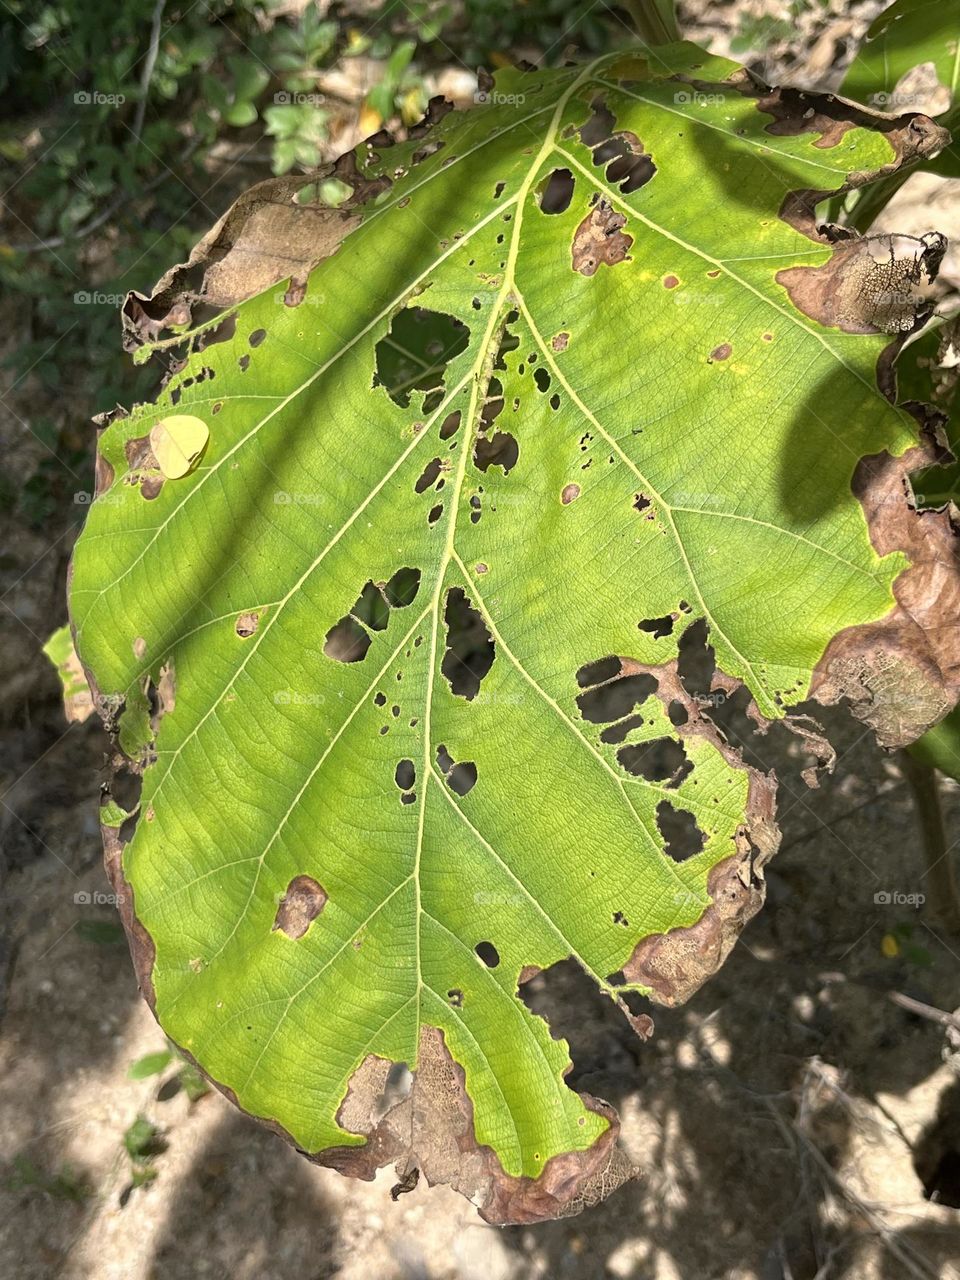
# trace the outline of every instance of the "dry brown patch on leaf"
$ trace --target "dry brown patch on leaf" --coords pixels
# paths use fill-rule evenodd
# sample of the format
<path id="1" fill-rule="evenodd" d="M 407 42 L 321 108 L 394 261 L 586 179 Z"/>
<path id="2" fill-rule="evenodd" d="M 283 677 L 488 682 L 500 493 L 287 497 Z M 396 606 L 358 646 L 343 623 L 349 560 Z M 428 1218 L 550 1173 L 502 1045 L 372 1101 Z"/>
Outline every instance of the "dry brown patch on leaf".
<path id="1" fill-rule="evenodd" d="M 817 205 L 829 196 L 842 194 L 892 174 L 910 163 L 935 156 L 951 142 L 950 133 L 925 115 L 918 114 L 894 119 L 874 113 L 864 112 L 864 127 L 881 130 L 894 151 L 892 160 L 875 171 L 859 171 L 848 174 L 845 182 L 839 189 L 799 189 L 788 192 L 780 208 L 779 217 L 808 238 L 824 244 L 829 237 L 823 233 L 837 229 L 819 227 L 816 213 Z M 834 104 L 840 103 L 838 99 L 831 99 Z"/>
<path id="2" fill-rule="evenodd" d="M 684 1003 L 725 961 L 745 926 L 762 907 L 765 895 L 762 868 L 766 859 L 750 842 L 743 828 L 737 837 L 739 852 L 715 866 L 708 875 L 707 890 L 713 902 L 695 924 L 644 938 L 622 969 L 625 980 L 649 987 L 651 999 L 660 1004 L 674 1006 Z M 761 805 L 771 826 L 773 822 L 773 785 L 766 791 L 756 792 L 752 783 L 749 804 Z"/>
<path id="3" fill-rule="evenodd" d="M 829 260 L 819 267 L 799 266 L 779 271 L 774 278 L 786 290 L 794 307 L 819 323 L 849 333 L 909 333 L 927 318 L 932 304 L 923 292 L 936 278 L 946 247 L 946 239 L 936 232 L 917 239 L 906 236 L 874 236 L 839 240 Z"/>
<path id="4" fill-rule="evenodd" d="M 124 874 L 122 863 L 122 855 L 125 842 L 121 839 L 121 828 L 100 825 L 104 849 L 104 866 L 116 899 L 118 911 L 125 931 L 139 990 L 152 1012 L 156 1015 L 156 997 L 152 976 L 156 958 L 156 949 L 152 938 L 136 915 L 133 892 Z"/>
<path id="5" fill-rule="evenodd" d="M 590 212 L 577 227 L 572 244 L 572 264 L 574 270 L 585 276 L 593 276 L 601 264 L 612 266 L 624 261 L 633 242 L 632 237 L 621 232 L 627 218 L 621 213 L 614 210 L 606 200 L 600 198 Z"/>
<path id="6" fill-rule="evenodd" d="M 368 1137 L 365 1147 L 342 1147 L 312 1158 L 349 1175 L 369 1179 L 385 1164 L 395 1163 L 401 1181 L 408 1179 L 416 1167 L 430 1185 L 448 1184 L 471 1200 L 485 1220 L 497 1225 L 529 1223 L 570 1216 L 601 1201 L 638 1173 L 617 1143 L 620 1122 L 611 1106 L 586 1094 L 580 1095 L 588 1109 L 606 1118 L 609 1126 L 591 1147 L 550 1157 L 537 1179 L 506 1174 L 492 1149 L 476 1142 L 472 1102 L 466 1090 L 464 1070 L 452 1059 L 439 1028 L 421 1027 L 417 1068 L 408 1096 L 372 1124 L 369 1118 L 382 1099 L 391 1064 L 370 1055 L 354 1074 L 337 1119 L 343 1127 Z"/>
<path id="7" fill-rule="evenodd" d="M 302 874 L 292 879 L 279 903 L 272 931 L 282 931 L 287 937 L 295 940 L 304 936 L 311 924 L 321 913 L 328 899 L 327 893 L 317 881 L 308 875 Z"/>
<path id="8" fill-rule="evenodd" d="M 352 209 L 295 203 L 293 197 L 308 184 L 335 176 L 335 166 L 329 165 L 309 175 L 294 174 L 263 181 L 244 193 L 193 249 L 187 261 L 166 272 L 149 297 L 131 292 L 122 309 L 125 348 L 130 350 L 155 339 L 171 325 L 190 323 L 192 304 L 197 301 L 220 307 L 232 306 L 282 280 L 305 281 L 313 267 L 336 251 L 345 236 L 359 225 L 362 216 Z"/>
<path id="9" fill-rule="evenodd" d="M 893 584 L 895 607 L 881 621 L 846 629 L 834 637 L 815 670 L 810 694 L 826 705 L 847 698 L 855 715 L 873 728 L 882 746 L 895 747 L 909 744 L 938 722 L 960 699 L 960 560 L 954 510 L 918 511 L 909 500 L 909 474 L 943 459 L 937 443 L 927 440 L 898 459 L 884 452 L 861 459 L 853 478 L 853 490 L 863 506 L 873 546 L 880 556 L 902 551 L 911 562 Z"/>

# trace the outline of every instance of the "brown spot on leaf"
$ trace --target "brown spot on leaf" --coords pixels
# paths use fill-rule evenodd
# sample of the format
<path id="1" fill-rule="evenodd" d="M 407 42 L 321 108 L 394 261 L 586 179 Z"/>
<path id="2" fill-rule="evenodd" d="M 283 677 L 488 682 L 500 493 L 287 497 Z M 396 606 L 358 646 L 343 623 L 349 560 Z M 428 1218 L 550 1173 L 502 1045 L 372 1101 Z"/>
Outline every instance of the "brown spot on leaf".
<path id="1" fill-rule="evenodd" d="M 243 193 L 193 249 L 187 261 L 167 271 L 149 296 L 130 292 L 122 308 L 125 349 L 131 350 L 158 337 L 165 329 L 190 322 L 192 304 L 200 297 L 207 306 L 229 307 L 284 280 L 292 281 L 284 301 L 292 306 L 302 299 L 305 281 L 313 267 L 337 250 L 345 237 L 361 223 L 361 215 L 347 207 L 331 208 L 316 204 L 295 202 L 296 195 L 312 182 L 320 183 L 334 175 L 334 166 L 327 164 L 310 174 L 292 173 L 262 181 Z M 359 203 L 356 189 L 347 205 Z"/>
<path id="2" fill-rule="evenodd" d="M 382 1094 L 391 1064 L 370 1054 L 354 1074 L 337 1118 L 342 1127 L 368 1137 L 364 1147 L 340 1147 L 313 1158 L 318 1162 L 350 1175 L 370 1180 L 383 1165 L 394 1164 L 402 1181 L 416 1167 L 430 1185 L 448 1184 L 472 1201 L 485 1221 L 498 1225 L 531 1223 L 570 1216 L 598 1203 L 638 1174 L 618 1144 L 619 1120 L 610 1105 L 584 1093 L 580 1095 L 587 1109 L 602 1116 L 609 1125 L 593 1145 L 584 1151 L 573 1151 L 550 1157 L 537 1178 L 507 1175 L 492 1149 L 476 1141 L 472 1101 L 467 1092 L 464 1071 L 451 1057 L 439 1028 L 423 1025 L 420 1034 L 417 1070 L 409 1096 L 378 1119 L 370 1119 Z"/>
<path id="3" fill-rule="evenodd" d="M 259 613 L 255 612 L 249 612 L 240 615 L 237 619 L 235 625 L 236 634 L 241 638 L 245 639 L 250 637 L 255 634 L 259 624 Z"/>
<path id="4" fill-rule="evenodd" d="M 552 350 L 557 353 L 565 351 L 569 343 L 569 333 L 565 332 L 560 332 L 553 337 L 551 344 Z"/>
<path id="5" fill-rule="evenodd" d="M 295 940 L 304 936 L 310 925 L 321 913 L 328 899 L 325 891 L 316 880 L 304 873 L 295 877 L 290 883 L 279 904 L 272 930 L 282 932 L 288 937 Z"/>
<path id="6" fill-rule="evenodd" d="M 801 189 L 788 192 L 780 208 L 779 217 L 807 237 L 818 242 L 824 242 L 817 214 L 817 205 L 827 197 L 840 195 L 894 173 L 913 161 L 935 155 L 950 143 L 950 133 L 925 115 L 918 114 L 892 119 L 865 112 L 865 127 L 881 130 L 893 149 L 894 159 L 876 170 L 850 173 L 839 189 Z"/>
<path id="7" fill-rule="evenodd" d="M 960 564 L 958 540 L 950 509 L 917 511 L 908 499 L 908 474 L 940 460 L 942 454 L 930 438 L 898 459 L 882 453 L 861 459 L 851 485 L 863 507 L 873 545 L 879 556 L 903 551 L 911 563 L 893 582 L 894 608 L 878 622 L 849 628 L 835 636 L 815 669 L 809 692 L 825 705 L 849 698 L 853 713 L 874 729 L 881 744 L 889 748 L 909 744 L 942 718 L 960 697 Z"/>
<path id="8" fill-rule="evenodd" d="M 748 806 L 748 824 L 736 833 L 738 852 L 715 866 L 708 875 L 707 891 L 713 902 L 694 925 L 648 936 L 639 943 L 623 968 L 625 980 L 649 987 L 651 1000 L 670 1007 L 684 1003 L 723 963 L 747 922 L 759 911 L 764 899 L 762 867 L 775 848 L 777 836 L 773 818 L 774 785 L 762 775 L 752 774 Z M 750 837 L 763 841 L 754 846 Z"/>
<path id="9" fill-rule="evenodd" d="M 124 874 L 122 860 L 124 842 L 121 837 L 121 829 L 101 825 L 101 833 L 104 849 L 104 866 L 113 891 L 116 896 L 117 906 L 125 932 L 140 992 L 152 1011 L 156 1013 L 156 998 L 152 976 L 156 958 L 156 949 L 152 938 L 136 915 L 133 892 Z"/>
<path id="10" fill-rule="evenodd" d="M 723 343 L 712 350 L 710 357 L 710 361 L 724 361 L 728 359 L 732 352 L 732 346 L 728 343 Z"/>
<path id="11" fill-rule="evenodd" d="M 600 199 L 579 225 L 575 233 L 572 248 L 572 264 L 574 270 L 585 276 L 593 276 L 602 264 L 613 266 L 623 262 L 633 241 L 632 237 L 621 232 L 627 221 L 623 214 L 614 210 L 606 200 Z"/>
<path id="12" fill-rule="evenodd" d="M 679 279 L 674 275 L 668 275 L 663 278 L 663 287 L 669 290 L 676 288 L 680 283 Z"/>
<path id="13" fill-rule="evenodd" d="M 844 239 L 835 245 L 829 261 L 818 267 L 795 267 L 779 271 L 774 279 L 786 290 L 794 307 L 824 325 L 850 333 L 908 333 L 924 320 L 932 307 L 921 291 L 935 280 L 946 249 L 946 240 L 937 232 L 918 239 L 905 236 L 878 236 Z"/>
<path id="14" fill-rule="evenodd" d="M 561 494 L 561 501 L 563 505 L 568 505 L 579 497 L 581 490 L 580 486 L 575 483 L 569 483 L 563 487 Z"/>

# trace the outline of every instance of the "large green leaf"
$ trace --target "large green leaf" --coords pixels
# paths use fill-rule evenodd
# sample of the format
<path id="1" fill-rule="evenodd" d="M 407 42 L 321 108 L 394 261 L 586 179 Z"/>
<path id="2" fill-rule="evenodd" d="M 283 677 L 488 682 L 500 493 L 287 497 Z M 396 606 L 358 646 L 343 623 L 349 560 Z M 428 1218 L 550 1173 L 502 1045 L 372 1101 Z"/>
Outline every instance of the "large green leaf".
<path id="1" fill-rule="evenodd" d="M 571 956 L 627 1014 L 624 992 L 676 1004 L 717 967 L 762 897 L 762 865 L 775 846 L 771 781 L 747 769 L 705 713 L 742 684 L 768 719 L 810 695 L 853 698 L 891 743 L 918 734 L 957 701 L 942 627 L 926 633 L 893 601 L 895 579 L 935 608 L 922 524 L 905 499 L 901 455 L 918 441 L 916 420 L 890 403 L 890 335 L 914 323 L 913 285 L 936 267 L 935 247 L 833 240 L 816 232 L 811 192 L 838 192 L 943 141 L 937 131 L 886 121 L 815 95 L 765 93 L 732 64 L 678 45 L 552 72 L 503 73 L 471 114 L 432 116 L 408 144 L 361 147 L 334 170 L 354 191 L 338 213 L 281 204 L 277 185 L 257 188 L 204 241 L 207 300 L 321 257 L 307 284 L 272 286 L 189 334 L 157 340 L 163 325 L 187 321 L 182 271 L 127 308 L 130 340 L 183 351 L 159 399 L 107 424 L 100 443 L 101 484 L 75 555 L 71 603 L 78 650 L 142 786 L 138 815 L 104 832 L 142 982 L 166 1032 L 248 1111 L 271 1121 L 317 1158 L 366 1177 L 387 1161 L 461 1188 L 496 1222 L 575 1212 L 627 1177 L 611 1108 L 566 1087 L 567 1049 L 517 994 L 533 973 Z M 703 620 L 719 671 L 694 693 L 677 668 L 681 642 Z M 391 1062 L 414 1069 L 413 1092 L 380 1120 Z"/>

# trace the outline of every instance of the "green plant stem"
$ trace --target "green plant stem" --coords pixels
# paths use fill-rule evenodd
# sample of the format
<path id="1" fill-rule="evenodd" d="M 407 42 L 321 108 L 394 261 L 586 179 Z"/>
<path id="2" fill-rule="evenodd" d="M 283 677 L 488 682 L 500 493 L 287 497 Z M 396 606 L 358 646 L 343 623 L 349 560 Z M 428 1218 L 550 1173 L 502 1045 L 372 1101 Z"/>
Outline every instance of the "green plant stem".
<path id="1" fill-rule="evenodd" d="M 622 0 L 624 8 L 630 13 L 635 29 L 642 40 L 651 45 L 665 44 L 680 40 L 675 13 L 673 0 Z"/>
<path id="2" fill-rule="evenodd" d="M 946 831 L 940 798 L 938 773 L 934 767 L 905 750 L 900 753 L 900 762 L 913 794 L 929 880 L 933 910 L 945 927 L 952 933 L 960 934 L 960 902 L 953 859 L 947 846 Z"/>

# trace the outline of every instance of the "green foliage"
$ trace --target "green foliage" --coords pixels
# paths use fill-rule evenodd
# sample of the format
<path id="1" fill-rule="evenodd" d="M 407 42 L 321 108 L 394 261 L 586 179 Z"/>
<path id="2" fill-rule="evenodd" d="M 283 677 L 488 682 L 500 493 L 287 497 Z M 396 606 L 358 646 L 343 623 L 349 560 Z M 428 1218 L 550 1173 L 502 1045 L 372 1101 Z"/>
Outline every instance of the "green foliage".
<path id="1" fill-rule="evenodd" d="M 6 1181 L 7 1189 L 14 1192 L 28 1190 L 39 1191 L 53 1199 L 71 1201 L 79 1203 L 87 1199 L 94 1193 L 86 1175 L 71 1165 L 65 1164 L 54 1174 L 40 1168 L 24 1155 L 17 1155 L 13 1161 L 14 1172 Z"/>
<path id="2" fill-rule="evenodd" d="M 162 1073 L 173 1060 L 173 1054 L 168 1050 L 163 1050 L 144 1055 L 131 1064 L 127 1073 L 129 1079 L 140 1080 Z"/>
<path id="3" fill-rule="evenodd" d="M 138 1115 L 123 1133 L 123 1146 L 133 1162 L 142 1162 L 163 1152 L 167 1145 L 160 1129 L 143 1115 Z"/>
<path id="4" fill-rule="evenodd" d="M 924 63 L 933 63 L 939 82 L 955 97 L 960 81 L 960 65 L 957 42 L 960 31 L 960 15 L 956 5 L 938 0 L 897 0 L 879 15 L 872 24 L 843 81 L 842 93 L 886 111 L 899 112 L 920 109 L 917 100 L 907 91 L 898 91 L 898 85 L 907 73 Z"/>

